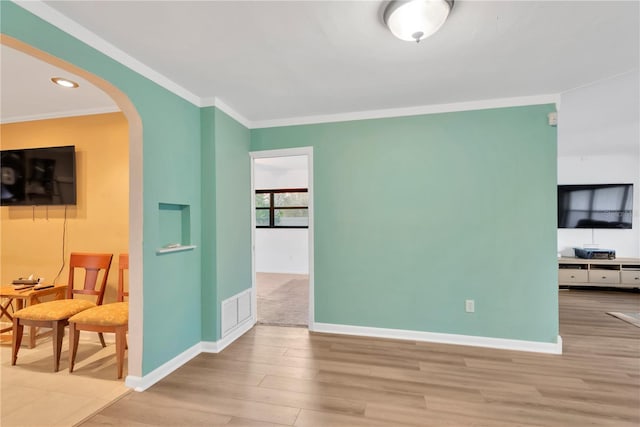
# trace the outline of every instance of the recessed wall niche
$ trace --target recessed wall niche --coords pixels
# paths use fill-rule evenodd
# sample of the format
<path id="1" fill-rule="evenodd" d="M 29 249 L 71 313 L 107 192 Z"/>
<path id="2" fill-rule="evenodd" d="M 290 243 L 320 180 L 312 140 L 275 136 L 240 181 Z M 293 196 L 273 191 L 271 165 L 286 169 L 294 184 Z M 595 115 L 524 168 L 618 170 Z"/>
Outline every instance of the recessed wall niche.
<path id="1" fill-rule="evenodd" d="M 196 246 L 191 244 L 191 232 L 190 205 L 167 203 L 159 203 L 159 242 L 161 247 L 156 250 L 157 254 L 176 252 L 194 249 Z"/>

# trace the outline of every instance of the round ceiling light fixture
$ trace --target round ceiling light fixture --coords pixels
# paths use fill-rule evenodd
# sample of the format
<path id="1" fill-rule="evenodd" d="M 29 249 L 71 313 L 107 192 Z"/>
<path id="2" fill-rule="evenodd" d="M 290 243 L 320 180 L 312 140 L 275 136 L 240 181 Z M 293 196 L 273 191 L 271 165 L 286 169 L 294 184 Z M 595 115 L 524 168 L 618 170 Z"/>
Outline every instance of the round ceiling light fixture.
<path id="1" fill-rule="evenodd" d="M 65 88 L 76 88 L 80 85 L 74 81 L 65 78 L 59 77 L 54 77 L 50 80 L 55 84 L 61 86 Z"/>
<path id="2" fill-rule="evenodd" d="M 439 30 L 446 20 L 453 6 L 454 0 L 394 0 L 389 3 L 384 12 L 384 19 L 385 23 L 393 34 L 401 40 L 418 42 L 423 39 L 430 36 Z"/>

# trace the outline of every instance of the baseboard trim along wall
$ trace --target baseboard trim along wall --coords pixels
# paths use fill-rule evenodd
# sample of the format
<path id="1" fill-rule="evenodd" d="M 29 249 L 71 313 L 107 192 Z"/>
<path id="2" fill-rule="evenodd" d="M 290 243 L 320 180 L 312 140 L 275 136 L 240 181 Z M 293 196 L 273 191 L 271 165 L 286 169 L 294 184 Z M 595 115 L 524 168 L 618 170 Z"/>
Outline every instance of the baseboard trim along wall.
<path id="1" fill-rule="evenodd" d="M 239 325 L 232 331 L 227 335 L 221 339 L 217 341 L 205 341 L 201 342 L 202 347 L 200 352 L 209 353 L 217 353 L 223 350 L 228 346 L 247 332 L 256 324 L 256 320 L 253 318 L 251 318 Z"/>
<path id="2" fill-rule="evenodd" d="M 520 351 L 554 354 L 562 355 L 562 338 L 558 335 L 556 343 L 546 343 L 518 340 L 426 332 L 368 327 L 320 323 L 315 323 L 313 332 L 407 340 L 445 344 L 451 344 Z M 143 377 L 127 376 L 125 385 L 139 392 L 144 391 L 201 353 L 217 353 L 223 350 L 253 327 L 256 323 L 255 317 L 251 315 L 251 318 L 239 325 L 229 334 L 217 341 L 201 341 Z"/>
<path id="3" fill-rule="evenodd" d="M 164 364 L 155 369 L 149 373 L 141 377 L 128 375 L 125 380 L 125 385 L 139 392 L 143 391 L 150 387 L 201 353 L 202 344 L 199 342 L 178 355 Z"/>
<path id="4" fill-rule="evenodd" d="M 361 336 L 380 338 L 400 339 L 445 344 L 450 344 L 520 351 L 554 354 L 562 354 L 562 338 L 558 335 L 556 343 L 548 343 L 508 339 L 439 333 L 381 328 L 322 323 L 315 322 L 313 332 Z"/>
<path id="5" fill-rule="evenodd" d="M 222 338 L 216 341 L 202 341 L 194 345 L 180 354 L 143 377 L 127 375 L 125 385 L 139 392 L 144 391 L 201 353 L 218 353 L 235 341 L 254 326 L 257 320 L 256 311 L 252 305 L 252 289 L 250 288 L 221 302 L 222 312 L 223 313 L 221 322 Z"/>
<path id="6" fill-rule="evenodd" d="M 127 376 L 124 384 L 135 391 L 141 392 L 147 389 L 201 353 L 217 353 L 223 350 L 237 339 L 250 330 L 256 323 L 255 319 L 251 318 L 236 328 L 226 336 L 218 341 L 203 341 L 196 344 L 179 355 L 162 365 L 143 377 Z"/>
<path id="7" fill-rule="evenodd" d="M 509 350 L 554 354 L 562 354 L 562 338 L 558 335 L 556 343 L 548 343 L 508 339 L 451 334 L 357 326 L 322 323 L 315 323 L 308 329 L 314 332 L 382 338 L 409 340 L 424 342 L 461 345 Z M 201 341 L 143 377 L 131 376 L 126 377 L 125 385 L 139 392 L 144 391 L 201 353 L 217 353 L 223 350 L 247 332 L 255 325 L 257 320 L 255 310 L 251 306 L 249 317 L 230 328 L 222 338 L 216 341 Z M 246 297 L 248 292 L 244 291 L 232 298 Z"/>

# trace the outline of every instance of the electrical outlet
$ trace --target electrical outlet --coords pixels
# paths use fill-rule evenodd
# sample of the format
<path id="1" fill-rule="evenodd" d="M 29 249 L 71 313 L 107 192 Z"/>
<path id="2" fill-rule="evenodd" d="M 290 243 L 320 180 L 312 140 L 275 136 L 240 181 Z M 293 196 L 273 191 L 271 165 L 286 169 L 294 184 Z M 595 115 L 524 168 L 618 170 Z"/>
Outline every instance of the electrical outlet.
<path id="1" fill-rule="evenodd" d="M 469 300 L 465 300 L 465 311 L 469 313 L 471 313 L 475 312 L 475 301 L 470 299 Z"/>

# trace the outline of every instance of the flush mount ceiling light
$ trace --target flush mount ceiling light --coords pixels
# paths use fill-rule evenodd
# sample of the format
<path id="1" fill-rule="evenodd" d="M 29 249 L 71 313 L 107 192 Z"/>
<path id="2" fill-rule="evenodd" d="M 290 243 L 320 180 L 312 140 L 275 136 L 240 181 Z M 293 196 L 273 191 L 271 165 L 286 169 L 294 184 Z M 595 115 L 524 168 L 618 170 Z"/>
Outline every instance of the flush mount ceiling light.
<path id="1" fill-rule="evenodd" d="M 67 88 L 76 88 L 80 85 L 79 84 L 71 80 L 59 77 L 55 77 L 51 78 L 51 81 L 57 85 Z"/>
<path id="2" fill-rule="evenodd" d="M 384 12 L 384 21 L 392 33 L 401 40 L 418 42 L 423 39 L 437 32 L 446 20 L 453 6 L 454 0 L 410 0 L 406 1 L 397 0 L 389 2 Z"/>

